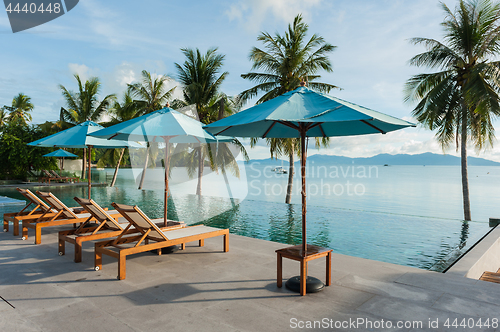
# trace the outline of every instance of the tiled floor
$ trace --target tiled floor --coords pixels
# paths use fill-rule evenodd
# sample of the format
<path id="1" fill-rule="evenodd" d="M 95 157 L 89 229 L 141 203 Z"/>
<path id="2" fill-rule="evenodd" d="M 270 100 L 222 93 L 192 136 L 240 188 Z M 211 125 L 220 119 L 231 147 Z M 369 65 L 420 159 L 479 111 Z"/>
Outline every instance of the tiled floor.
<path id="1" fill-rule="evenodd" d="M 285 246 L 280 244 L 233 235 L 230 236 L 230 252 L 222 253 L 222 238 L 205 240 L 205 247 L 196 247 L 194 243 L 188 245 L 186 250 L 169 255 L 138 254 L 127 259 L 127 279 L 122 281 L 116 280 L 117 261 L 105 255 L 102 270 L 94 272 L 92 244 L 85 243 L 82 263 L 74 264 L 72 248 L 68 246 L 66 256 L 58 257 L 56 229 L 43 233 L 43 245 L 38 245 L 13 237 L 11 232 L 0 234 L 0 296 L 6 301 L 0 300 L 0 331 L 281 331 L 296 330 L 318 321 L 315 328 L 307 329 L 349 331 L 398 331 L 446 331 L 444 323 L 457 319 L 458 327 L 449 331 L 500 331 L 498 324 L 500 317 L 500 285 L 375 261 L 335 254 L 332 260 L 332 285 L 321 292 L 302 297 L 285 289 L 276 288 L 276 250 Z M 322 259 L 310 263 L 309 273 L 321 279 L 325 277 L 325 265 Z M 284 259 L 284 278 L 299 274 L 298 263 Z M 467 324 L 476 323 L 473 328 L 458 326 L 465 317 Z M 488 318 L 490 327 L 477 327 L 477 321 L 484 323 Z M 396 328 L 397 321 L 408 324 L 408 328 Z M 436 329 L 428 326 L 436 321 L 440 326 Z M 394 325 L 388 329 L 388 321 Z"/>

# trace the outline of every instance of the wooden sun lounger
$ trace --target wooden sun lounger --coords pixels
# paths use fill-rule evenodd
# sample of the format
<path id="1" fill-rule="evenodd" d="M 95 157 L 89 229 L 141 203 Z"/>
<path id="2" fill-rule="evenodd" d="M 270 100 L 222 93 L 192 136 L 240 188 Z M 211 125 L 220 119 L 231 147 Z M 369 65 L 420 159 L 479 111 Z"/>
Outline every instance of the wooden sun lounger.
<path id="1" fill-rule="evenodd" d="M 92 215 L 97 223 L 97 226 L 92 226 L 87 222 L 82 224 L 78 229 L 59 231 L 59 241 L 58 252 L 61 256 L 65 254 L 65 242 L 74 244 L 75 248 L 75 254 L 74 261 L 77 263 L 82 261 L 82 248 L 83 242 L 95 240 L 100 240 L 119 236 L 128 224 L 128 222 L 123 216 L 113 217 L 106 211 L 99 206 L 96 202 L 91 199 L 87 199 L 75 197 L 74 198 L 86 211 Z M 167 227 L 161 229 L 163 230 L 179 228 L 184 226 L 183 222 L 168 221 Z M 131 234 L 139 232 L 131 227 L 126 234 Z M 163 224 L 163 219 L 155 219 L 154 222 Z"/>
<path id="2" fill-rule="evenodd" d="M 76 223 L 84 223 L 93 219 L 93 216 L 89 213 L 84 213 L 76 214 L 56 197 L 51 192 L 43 192 L 37 191 L 37 194 L 50 205 L 51 209 L 57 211 L 56 215 L 50 218 L 46 218 L 42 217 L 36 220 L 23 220 L 22 229 L 23 240 L 28 239 L 28 228 L 35 229 L 35 244 L 41 244 L 41 229 L 45 227 L 49 227 L 63 225 L 74 224 L 73 227 L 76 228 Z M 118 212 L 114 211 L 107 211 L 114 218 L 120 216 Z"/>
<path id="3" fill-rule="evenodd" d="M 22 194 L 28 201 L 28 203 L 21 211 L 14 213 L 8 213 L 4 214 L 3 219 L 3 228 L 4 232 L 8 232 L 9 228 L 9 222 L 13 222 L 13 235 L 18 237 L 19 233 L 19 223 L 23 221 L 23 220 L 34 221 L 41 218 L 51 218 L 57 215 L 57 211 L 52 209 L 28 189 L 17 188 L 18 192 Z M 84 211 L 84 209 L 79 207 L 80 208 L 68 208 L 77 214 Z M 35 207 L 28 212 L 28 207 L 32 205 Z"/>
<path id="4" fill-rule="evenodd" d="M 59 180 L 68 182 L 69 181 L 75 181 L 79 182 L 79 178 L 75 177 L 64 177 L 60 175 L 56 172 L 53 170 L 51 170 L 50 173 L 51 174 L 53 175 L 55 180 Z M 50 181 L 49 182 L 50 184 Z"/>
<path id="5" fill-rule="evenodd" d="M 48 182 L 50 185 L 50 181 L 53 180 L 55 180 L 55 177 L 46 170 L 42 170 L 42 172 L 46 175 L 44 176 L 39 178 L 38 181 L 41 182 Z"/>
<path id="6" fill-rule="evenodd" d="M 99 242 L 95 244 L 95 271 L 102 269 L 102 255 L 104 254 L 118 259 L 118 279 L 122 280 L 126 278 L 126 257 L 133 254 L 156 250 L 160 253 L 161 248 L 177 245 L 181 245 L 181 249 L 185 249 L 185 243 L 199 241 L 200 246 L 204 246 L 204 239 L 220 236 L 223 236 L 223 252 L 229 252 L 229 229 L 221 229 L 200 225 L 165 231 L 162 230 L 153 222 L 136 206 L 132 206 L 112 203 L 113 207 L 125 217 L 130 223 L 116 239 Z M 133 225 L 140 234 L 129 236 L 124 236 Z"/>

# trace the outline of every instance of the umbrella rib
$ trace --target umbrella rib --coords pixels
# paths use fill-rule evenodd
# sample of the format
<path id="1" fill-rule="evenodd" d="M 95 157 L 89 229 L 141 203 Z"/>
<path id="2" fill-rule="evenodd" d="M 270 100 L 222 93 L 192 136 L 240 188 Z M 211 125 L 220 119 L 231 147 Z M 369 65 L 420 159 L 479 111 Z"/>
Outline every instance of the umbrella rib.
<path id="1" fill-rule="evenodd" d="M 323 138 L 326 138 L 326 135 L 321 125 L 320 123 L 319 128 L 323 136 Z"/>
<path id="2" fill-rule="evenodd" d="M 375 129 L 381 133 L 384 134 L 385 134 L 387 133 L 374 125 L 369 123 L 365 120 L 361 120 L 362 123 L 364 123 L 369 126 Z"/>
<path id="3" fill-rule="evenodd" d="M 282 121 L 278 121 L 279 123 L 294 129 L 299 131 L 300 129 L 299 127 L 291 123 Z"/>
<path id="4" fill-rule="evenodd" d="M 322 135 L 324 138 L 327 137 L 321 125 L 325 122 L 317 122 L 319 123 L 310 124 L 310 125 L 305 127 L 306 132 L 313 128 L 318 126 Z"/>
<path id="5" fill-rule="evenodd" d="M 325 123 L 323 122 L 317 122 L 319 123 L 315 123 L 306 127 L 306 130 L 309 130 L 317 126 L 321 126 L 321 124 Z"/>
<path id="6" fill-rule="evenodd" d="M 230 126 L 221 131 L 213 135 L 215 135 L 216 136 L 233 127 L 234 126 Z"/>
<path id="7" fill-rule="evenodd" d="M 267 130 L 262 137 L 262 138 L 266 138 L 267 135 L 274 126 L 276 123 L 276 122 L 275 120 L 272 124 Z"/>

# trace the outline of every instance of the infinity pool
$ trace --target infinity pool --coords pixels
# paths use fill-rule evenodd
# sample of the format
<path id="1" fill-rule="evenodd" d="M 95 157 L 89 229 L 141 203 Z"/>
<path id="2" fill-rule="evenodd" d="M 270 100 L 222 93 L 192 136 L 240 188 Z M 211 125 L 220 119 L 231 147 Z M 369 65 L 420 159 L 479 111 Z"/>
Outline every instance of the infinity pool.
<path id="1" fill-rule="evenodd" d="M 426 269 L 441 271 L 485 234 L 490 229 L 487 222 L 464 222 L 454 219 L 423 217 L 401 214 L 342 209 L 326 206 L 316 206 L 312 203 L 308 207 L 308 243 L 330 248 L 337 253 Z M 288 204 L 249 198 L 243 200 L 212 196 L 198 196 L 190 194 L 174 192 L 168 204 L 169 218 L 184 221 L 190 224 L 200 223 L 221 228 L 230 228 L 230 233 L 287 244 L 299 244 L 301 240 L 301 206 L 297 204 Z M 117 183 L 117 187 L 92 187 L 92 198 L 103 206 L 110 206 L 111 202 L 139 205 L 151 218 L 161 217 L 163 213 L 163 198 L 162 181 L 151 180 L 157 184 L 156 188 L 149 190 L 138 190 L 135 181 L 123 176 Z M 51 191 L 69 206 L 75 206 L 73 196 L 87 197 L 87 187 L 50 187 Z M 23 199 L 13 188 L 0 190 L 0 195 Z M 46 190 L 41 188 L 33 189 Z"/>

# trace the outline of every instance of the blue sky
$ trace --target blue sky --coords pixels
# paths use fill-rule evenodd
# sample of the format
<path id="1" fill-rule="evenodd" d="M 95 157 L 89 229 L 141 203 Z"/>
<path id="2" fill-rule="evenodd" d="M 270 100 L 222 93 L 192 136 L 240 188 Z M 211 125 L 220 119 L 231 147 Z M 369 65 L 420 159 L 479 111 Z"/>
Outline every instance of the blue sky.
<path id="1" fill-rule="evenodd" d="M 57 120 L 60 108 L 64 103 L 58 85 L 61 84 L 71 90 L 77 89 L 73 74 L 78 73 L 84 78 L 98 76 L 102 83 L 102 96 L 114 92 L 121 98 L 127 84 L 138 80 L 143 69 L 159 75 L 166 74 L 175 79 L 176 75 L 174 64 L 185 61 L 179 48 L 190 47 L 204 51 L 210 47 L 219 47 L 219 52 L 226 55 L 224 70 L 230 73 L 223 85 L 223 92 L 234 95 L 252 86 L 251 82 L 242 79 L 240 75 L 252 69 L 248 54 L 252 46 L 262 46 L 256 39 L 260 31 L 283 33 L 287 26 L 298 13 L 302 13 L 311 33 L 318 33 L 337 48 L 331 55 L 334 73 L 322 73 L 322 81 L 342 87 L 343 91 L 331 91 L 332 95 L 378 111 L 412 121 L 411 116 L 412 105 L 403 104 L 403 84 L 411 76 L 425 70 L 409 67 L 406 61 L 425 49 L 409 44 L 408 39 L 414 37 L 442 38 L 441 24 L 444 16 L 438 1 L 432 0 L 349 0 L 306 0 L 167 1 L 153 0 L 134 1 L 102 0 L 81 0 L 73 10 L 55 20 L 23 32 L 12 34 L 6 12 L 0 13 L 0 37 L 2 41 L 0 87 L 0 105 L 10 104 L 13 96 L 20 92 L 29 95 L 35 105 L 33 123 Z M 384 135 L 332 138 L 330 147 L 319 152 L 354 157 L 371 156 L 380 153 L 405 153 L 442 152 L 431 132 L 422 128 L 412 128 Z M 500 148 L 496 144 L 494 149 L 482 152 L 478 156 L 500 161 Z M 249 152 L 253 158 L 268 158 L 267 147 L 261 146 Z M 455 5 L 455 1 L 445 1 L 452 9 Z M 453 147 L 445 152 L 456 154 Z M 470 154 L 476 156 L 471 146 Z M 178 84 L 173 80 L 172 87 Z"/>

